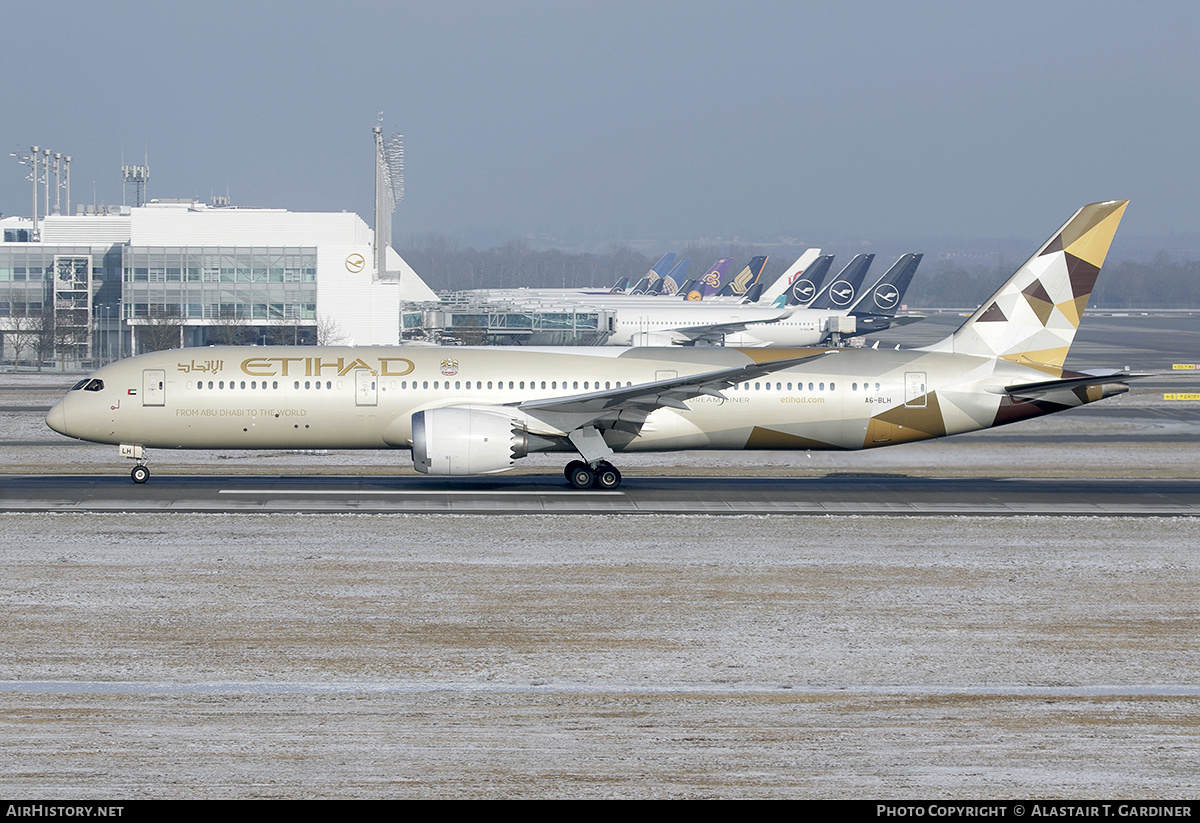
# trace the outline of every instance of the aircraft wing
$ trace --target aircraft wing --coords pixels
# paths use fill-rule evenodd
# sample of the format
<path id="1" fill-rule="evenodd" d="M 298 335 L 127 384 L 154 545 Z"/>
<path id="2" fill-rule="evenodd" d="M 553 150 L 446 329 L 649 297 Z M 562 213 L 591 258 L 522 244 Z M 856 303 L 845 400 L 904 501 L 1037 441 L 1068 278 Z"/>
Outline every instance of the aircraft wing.
<path id="1" fill-rule="evenodd" d="M 688 409 L 685 400 L 704 395 L 723 398 L 721 391 L 738 383 L 835 354 L 839 350 L 826 350 L 816 354 L 751 364 L 704 373 L 564 397 L 548 398 L 508 404 L 524 412 L 531 418 L 545 424 L 549 429 L 544 434 L 565 435 L 582 427 L 591 426 L 637 432 L 650 414 L 658 408 Z"/>

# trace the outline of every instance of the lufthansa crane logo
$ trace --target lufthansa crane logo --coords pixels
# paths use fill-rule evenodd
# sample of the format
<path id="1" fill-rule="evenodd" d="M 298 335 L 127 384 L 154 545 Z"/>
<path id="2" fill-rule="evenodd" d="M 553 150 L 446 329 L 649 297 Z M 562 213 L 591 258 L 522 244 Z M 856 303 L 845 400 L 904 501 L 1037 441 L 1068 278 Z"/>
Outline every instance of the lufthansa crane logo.
<path id="1" fill-rule="evenodd" d="M 810 281 L 806 279 L 802 279 L 795 282 L 793 286 L 793 293 L 799 301 L 806 301 L 811 299 L 815 291 L 815 285 Z"/>
<path id="2" fill-rule="evenodd" d="M 359 273 L 363 271 L 366 261 L 362 254 L 354 253 L 346 257 L 345 266 L 350 273 Z"/>
<path id="3" fill-rule="evenodd" d="M 897 304 L 899 297 L 899 293 L 897 289 L 890 284 L 886 284 L 876 289 L 874 298 L 877 305 L 883 309 L 891 309 Z"/>
<path id="4" fill-rule="evenodd" d="M 836 306 L 844 306 L 850 303 L 854 295 L 854 289 L 849 283 L 843 280 L 839 280 L 831 287 L 830 292 L 832 300 Z"/>

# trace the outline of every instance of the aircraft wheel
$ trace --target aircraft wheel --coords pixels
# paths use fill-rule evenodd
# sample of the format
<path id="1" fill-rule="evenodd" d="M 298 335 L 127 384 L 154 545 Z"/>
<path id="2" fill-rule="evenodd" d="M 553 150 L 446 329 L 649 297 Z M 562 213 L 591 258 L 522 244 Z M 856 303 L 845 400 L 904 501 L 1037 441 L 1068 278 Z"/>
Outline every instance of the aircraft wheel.
<path id="1" fill-rule="evenodd" d="M 578 460 L 573 460 L 567 464 L 564 470 L 564 477 L 570 482 L 572 478 L 572 474 L 582 468 L 588 468 L 586 463 Z"/>
<path id="2" fill-rule="evenodd" d="M 570 484 L 577 489 L 581 489 L 590 488 L 596 480 L 596 476 L 588 465 L 578 461 L 574 461 L 572 465 L 568 467 L 569 471 L 567 478 Z"/>
<path id="3" fill-rule="evenodd" d="M 595 472 L 595 487 L 606 490 L 613 489 L 620 485 L 621 479 L 621 472 L 609 463 L 601 463 L 597 468 Z"/>
<path id="4" fill-rule="evenodd" d="M 134 467 L 131 472 L 131 478 L 135 484 L 145 484 L 149 478 L 150 474 L 149 469 L 145 466 L 138 465 Z"/>

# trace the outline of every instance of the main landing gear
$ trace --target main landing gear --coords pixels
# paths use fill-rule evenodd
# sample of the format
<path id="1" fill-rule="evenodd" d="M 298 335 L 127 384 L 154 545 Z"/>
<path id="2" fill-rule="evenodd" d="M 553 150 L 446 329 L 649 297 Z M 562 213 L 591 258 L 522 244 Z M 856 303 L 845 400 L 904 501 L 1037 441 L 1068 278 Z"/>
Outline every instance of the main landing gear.
<path id="1" fill-rule="evenodd" d="M 574 460 L 567 465 L 564 471 L 567 480 L 575 489 L 594 488 L 608 490 L 613 489 L 620 485 L 622 477 L 620 471 L 606 461 L 599 461 L 594 468 L 579 460 Z"/>

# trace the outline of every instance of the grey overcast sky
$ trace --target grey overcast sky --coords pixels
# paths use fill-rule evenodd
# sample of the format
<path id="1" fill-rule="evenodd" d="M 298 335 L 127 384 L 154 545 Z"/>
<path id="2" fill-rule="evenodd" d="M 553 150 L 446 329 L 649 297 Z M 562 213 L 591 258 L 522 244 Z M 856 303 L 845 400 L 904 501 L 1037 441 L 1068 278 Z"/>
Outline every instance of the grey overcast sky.
<path id="1" fill-rule="evenodd" d="M 0 213 L 29 214 L 30 186 L 11 153 L 38 144 L 72 155 L 72 201 L 121 203 L 120 165 L 150 155 L 150 197 L 230 195 L 235 205 L 355 212 L 372 219 L 372 126 L 383 111 L 385 131 L 405 134 L 406 196 L 395 217 L 396 236 L 437 232 L 478 246 L 529 235 L 603 243 L 740 237 L 748 242 L 790 237 L 820 244 L 822 233 L 862 236 L 1046 237 L 1078 206 L 1098 199 L 1130 198 L 1123 232 L 1149 237 L 1197 231 L 1200 41 L 1200 4 L 1192 2 L 709 2 L 566 2 L 354 2 L 154 2 L 7 2 L 0 37 Z"/>

